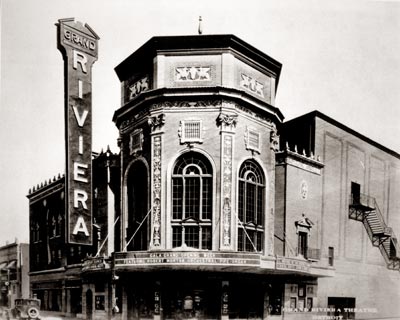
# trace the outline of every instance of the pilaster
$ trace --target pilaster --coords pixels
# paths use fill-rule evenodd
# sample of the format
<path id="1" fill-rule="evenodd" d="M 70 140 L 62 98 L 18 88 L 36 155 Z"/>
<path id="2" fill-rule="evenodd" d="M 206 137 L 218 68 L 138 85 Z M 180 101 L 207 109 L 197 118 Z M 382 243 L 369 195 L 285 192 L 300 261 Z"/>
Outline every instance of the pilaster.
<path id="1" fill-rule="evenodd" d="M 160 249 L 165 248 L 164 242 L 165 237 L 162 231 L 166 228 L 162 225 L 162 214 L 163 210 L 162 193 L 162 184 L 163 186 L 162 175 L 163 169 L 162 162 L 163 133 L 161 129 L 165 122 L 165 115 L 162 114 L 148 118 L 148 123 L 151 129 L 151 206 L 151 234 L 150 245 L 151 249 Z"/>
<path id="2" fill-rule="evenodd" d="M 235 215 L 234 212 L 233 189 L 233 168 L 234 140 L 235 132 L 234 132 L 236 125 L 238 116 L 236 114 L 221 112 L 217 119 L 217 123 L 220 127 L 221 143 L 221 149 L 222 153 L 221 158 L 221 175 L 220 179 L 221 183 L 221 193 L 220 216 L 221 225 L 220 234 L 220 250 L 234 250 L 234 244 L 232 240 L 232 232 L 234 224 L 234 219 Z"/>

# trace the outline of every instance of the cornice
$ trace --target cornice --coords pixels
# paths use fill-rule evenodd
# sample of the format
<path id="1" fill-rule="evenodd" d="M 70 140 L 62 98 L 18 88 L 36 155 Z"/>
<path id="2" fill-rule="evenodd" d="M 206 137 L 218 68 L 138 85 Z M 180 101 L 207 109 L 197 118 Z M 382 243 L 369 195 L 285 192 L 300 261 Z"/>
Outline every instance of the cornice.
<path id="1" fill-rule="evenodd" d="M 276 123 L 280 123 L 283 121 L 284 117 L 279 109 L 267 103 L 260 100 L 241 90 L 218 86 L 211 87 L 195 87 L 173 88 L 164 88 L 146 91 L 141 94 L 114 112 L 113 120 L 117 127 L 119 127 L 124 118 L 130 113 L 135 112 L 143 112 L 145 106 L 147 105 L 159 103 L 174 103 L 178 106 L 177 102 L 181 100 L 184 104 L 187 101 L 192 101 L 193 105 L 200 104 L 202 100 L 211 101 L 210 106 L 216 106 L 212 101 L 230 100 L 236 102 L 245 108 L 246 107 L 253 110 L 257 109 L 261 112 L 269 114 L 270 118 L 275 118 Z M 207 108 L 207 103 L 202 106 Z M 190 107 L 190 103 L 185 106 Z"/>

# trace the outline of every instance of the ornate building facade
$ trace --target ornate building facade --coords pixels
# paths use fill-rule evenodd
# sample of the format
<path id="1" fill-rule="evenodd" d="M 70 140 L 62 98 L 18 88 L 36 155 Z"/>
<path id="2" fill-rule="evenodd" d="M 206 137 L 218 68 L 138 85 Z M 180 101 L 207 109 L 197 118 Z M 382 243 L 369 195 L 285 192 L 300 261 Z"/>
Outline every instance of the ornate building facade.
<path id="1" fill-rule="evenodd" d="M 31 273 L 40 283 L 42 274 L 59 272 L 60 298 L 63 312 L 76 313 L 84 319 L 307 319 L 313 317 L 373 318 L 400 315 L 399 307 L 389 302 L 399 298 L 400 268 L 399 250 L 395 234 L 400 234 L 400 221 L 395 214 L 400 204 L 396 195 L 400 190 L 400 155 L 378 144 L 322 114 L 317 112 L 286 122 L 275 102 L 282 64 L 233 35 L 153 37 L 115 68 L 121 84 L 121 107 L 115 111 L 113 120 L 119 131 L 120 155 L 112 155 L 115 171 L 103 170 L 93 170 L 93 236 L 99 226 L 103 231 L 94 243 L 74 266 L 81 305 L 79 310 L 68 309 L 72 295 L 66 284 L 72 277 L 70 263 L 63 263 L 58 270 Z M 37 197 L 39 207 L 50 194 L 38 189 L 30 195 L 32 209 Z M 86 230 L 82 227 L 76 238 L 82 242 Z M 71 252 L 70 244 L 60 251 L 62 256 Z M 108 188 L 112 188 L 112 197 L 106 197 Z M 80 170 L 74 177 L 84 179 Z"/>
<path id="2" fill-rule="evenodd" d="M 102 299 L 109 302 L 102 312 L 125 319 L 308 319 L 312 317 L 372 318 L 400 314 L 398 307 L 391 304 L 391 298 L 399 296 L 399 251 L 396 236 L 400 231 L 395 209 L 400 203 L 395 196 L 399 179 L 399 155 L 318 112 L 285 123 L 274 99 L 282 65 L 233 35 L 212 36 L 154 37 L 115 68 L 121 81 L 122 105 L 115 113 L 114 120 L 120 132 L 121 164 L 121 250 L 115 252 L 102 272 L 94 266 L 97 260 L 87 262 L 84 276 L 93 280 L 87 289 L 94 290 L 105 271 L 109 276 L 109 284 Z M 116 305 L 120 313 L 112 314 L 112 307 Z M 378 203 L 385 208 L 381 212 Z"/>
<path id="3" fill-rule="evenodd" d="M 114 119 L 120 133 L 122 184 L 122 224 L 121 251 L 114 254 L 114 273 L 119 277 L 122 316 L 142 318 L 151 317 L 219 318 L 256 316 L 261 317 L 264 312 L 265 301 L 269 299 L 268 285 L 281 286 L 280 282 L 262 275 L 275 268 L 273 240 L 274 236 L 275 151 L 278 147 L 277 128 L 283 119 L 281 112 L 273 104 L 281 67 L 280 63 L 258 51 L 233 35 L 216 36 L 153 38 L 115 69 L 122 83 L 122 107 L 115 112 Z M 246 289 L 246 299 L 239 293 Z M 273 304 L 279 309 L 280 301 Z"/>

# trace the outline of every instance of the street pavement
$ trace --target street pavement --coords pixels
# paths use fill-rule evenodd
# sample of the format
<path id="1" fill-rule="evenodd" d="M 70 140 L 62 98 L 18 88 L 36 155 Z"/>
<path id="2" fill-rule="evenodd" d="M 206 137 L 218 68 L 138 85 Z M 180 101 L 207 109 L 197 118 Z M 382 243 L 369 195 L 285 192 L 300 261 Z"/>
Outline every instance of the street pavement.
<path id="1" fill-rule="evenodd" d="M 43 320 L 75 320 L 80 318 L 72 317 L 68 317 L 60 314 L 56 312 L 46 311 L 41 310 L 40 313 L 40 319 Z M 0 307 L 0 319 L 8 320 L 7 319 L 5 311 L 7 309 L 3 307 Z"/>

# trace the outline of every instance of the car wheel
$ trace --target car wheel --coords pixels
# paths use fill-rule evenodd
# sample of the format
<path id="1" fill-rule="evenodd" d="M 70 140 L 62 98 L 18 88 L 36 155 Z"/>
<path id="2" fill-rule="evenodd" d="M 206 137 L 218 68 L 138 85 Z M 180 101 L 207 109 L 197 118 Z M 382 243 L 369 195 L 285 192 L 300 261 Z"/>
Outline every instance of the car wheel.
<path id="1" fill-rule="evenodd" d="M 37 308 L 33 307 L 32 307 L 27 310 L 28 315 L 30 318 L 31 319 L 37 319 L 39 315 L 39 310 Z"/>

